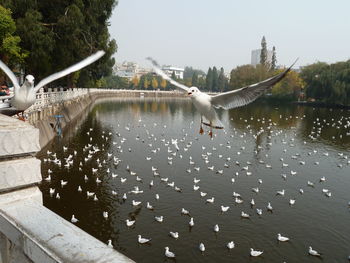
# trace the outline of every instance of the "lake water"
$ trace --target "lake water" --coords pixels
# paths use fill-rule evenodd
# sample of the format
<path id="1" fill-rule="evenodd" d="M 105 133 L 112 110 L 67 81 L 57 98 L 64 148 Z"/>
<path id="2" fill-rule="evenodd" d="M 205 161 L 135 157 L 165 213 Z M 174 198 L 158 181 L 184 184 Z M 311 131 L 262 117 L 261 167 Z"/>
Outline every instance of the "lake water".
<path id="1" fill-rule="evenodd" d="M 176 254 L 176 262 L 321 262 L 347 262 L 350 254 L 350 159 L 350 111 L 290 105 L 274 106 L 257 102 L 242 108 L 218 112 L 226 130 L 214 130 L 213 140 L 208 135 L 208 128 L 204 126 L 205 134 L 199 135 L 200 117 L 189 99 L 140 99 L 123 99 L 100 102 L 83 118 L 69 128 L 62 139 L 57 138 L 38 155 L 42 162 L 42 174 L 45 179 L 48 175 L 48 169 L 52 170 L 51 181 L 44 180 L 40 187 L 43 193 L 45 206 L 68 220 L 74 214 L 79 220 L 76 225 L 105 243 L 111 238 L 114 248 L 137 262 L 167 262 L 163 248 L 167 246 Z M 307 254 L 309 245 L 322 254 L 321 259 Z M 250 257 L 250 248 L 264 251 L 263 256 L 256 258 Z M 137 241 L 138 234 L 153 240 L 148 244 L 140 245 Z M 290 238 L 290 242 L 278 242 L 277 233 Z M 233 192 L 240 193 L 243 203 L 236 203 Z M 125 219 L 137 220 L 133 227 L 126 227 Z M 170 231 L 179 232 L 179 238 L 175 239 L 168 235 Z M 56 154 L 61 166 L 51 160 L 55 159 L 47 150 Z M 229 250 L 225 244 L 234 240 L 235 248 Z M 87 196 L 87 191 L 94 192 L 98 200 Z M 201 253 L 198 247 L 203 242 L 207 251 Z M 68 168 L 65 160 L 70 154 L 72 163 Z M 162 224 L 155 220 L 155 216 L 164 216 Z M 191 216 L 181 214 L 181 208 L 187 209 Z M 139 187 L 140 194 L 131 193 L 135 186 Z M 221 212 L 221 205 L 230 207 L 227 212 Z M 250 215 L 249 219 L 241 218 L 242 211 Z M 132 206 L 132 200 L 143 202 L 138 206 Z M 189 227 L 190 217 L 194 217 L 194 227 Z M 267 210 L 268 201 L 273 206 L 272 213 Z M 213 229 L 216 223 L 221 230 L 216 234 Z M 286 190 L 284 196 L 275 194 L 282 189 Z M 147 202 L 154 206 L 154 210 L 146 209 Z M 55 195 L 49 195 L 49 188 L 55 188 Z M 179 150 L 172 143 L 172 139 L 177 139 Z M 103 218 L 103 211 L 108 211 L 108 219 Z M 262 209 L 262 215 L 257 215 L 256 208 Z M 152 171 L 152 166 L 157 168 L 158 175 Z M 214 196 L 214 203 L 205 202 Z M 61 180 L 67 181 L 67 185 L 61 186 Z M 182 190 L 177 192 L 172 182 Z M 290 199 L 295 199 L 295 205 L 290 205 Z M 127 200 L 122 199 L 123 193 L 127 193 Z M 251 199 L 255 200 L 255 206 L 250 206 Z M 194 178 L 201 179 L 195 185 Z M 328 189 L 329 197 L 322 189 Z M 200 192 L 208 194 L 202 198 Z M 200 187 L 196 192 L 193 185 Z M 92 168 L 99 169 L 93 174 Z M 57 192 L 61 199 L 55 198 Z M 258 194 L 252 188 L 258 188 Z M 154 186 L 149 185 L 153 179 Z M 80 185 L 83 191 L 77 190 Z"/>

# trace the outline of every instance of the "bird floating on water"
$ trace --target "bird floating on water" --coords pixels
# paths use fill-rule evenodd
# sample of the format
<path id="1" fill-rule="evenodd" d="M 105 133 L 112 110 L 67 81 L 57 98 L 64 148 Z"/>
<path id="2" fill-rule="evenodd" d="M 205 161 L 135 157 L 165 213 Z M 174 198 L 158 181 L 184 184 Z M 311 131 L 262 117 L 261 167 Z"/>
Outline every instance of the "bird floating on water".
<path id="1" fill-rule="evenodd" d="M 203 252 L 205 251 L 205 247 L 203 243 L 200 243 L 199 245 L 199 249 L 202 253 Z"/>
<path id="2" fill-rule="evenodd" d="M 152 239 L 142 238 L 141 235 L 138 235 L 138 241 L 140 244 L 144 244 L 150 242 L 151 240 Z"/>
<path id="3" fill-rule="evenodd" d="M 73 213 L 71 220 L 72 223 L 75 223 L 79 221 L 76 217 L 75 219 L 75 215 Z"/>
<path id="4" fill-rule="evenodd" d="M 322 255 L 319 253 L 310 246 L 309 247 L 308 253 L 313 256 L 317 256 L 319 257 Z"/>
<path id="5" fill-rule="evenodd" d="M 233 249 L 235 246 L 234 241 L 231 241 L 227 243 L 227 248 L 229 249 Z"/>
<path id="6" fill-rule="evenodd" d="M 278 241 L 284 242 L 289 241 L 289 238 L 287 237 L 282 236 L 279 232 L 277 236 Z"/>
<path id="7" fill-rule="evenodd" d="M 169 233 L 171 237 L 175 238 L 176 239 L 180 238 L 179 237 L 179 233 L 178 232 L 174 232 L 170 231 Z"/>
<path id="8" fill-rule="evenodd" d="M 251 248 L 250 255 L 253 257 L 257 257 L 263 254 L 263 251 L 253 250 L 255 249 Z"/>
<path id="9" fill-rule="evenodd" d="M 169 258 L 175 258 L 175 253 L 174 253 L 169 250 L 169 247 L 165 247 L 165 256 Z"/>

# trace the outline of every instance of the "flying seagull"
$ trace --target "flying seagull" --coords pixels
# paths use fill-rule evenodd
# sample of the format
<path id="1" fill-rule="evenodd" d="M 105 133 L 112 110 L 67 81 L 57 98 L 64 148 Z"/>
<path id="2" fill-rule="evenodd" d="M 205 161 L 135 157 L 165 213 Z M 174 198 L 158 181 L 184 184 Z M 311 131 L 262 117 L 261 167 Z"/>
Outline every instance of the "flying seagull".
<path id="1" fill-rule="evenodd" d="M 235 89 L 230 91 L 211 96 L 206 93 L 201 92 L 197 87 L 188 87 L 175 81 L 162 71 L 158 63 L 150 57 L 147 58 L 152 63 L 154 71 L 164 79 L 168 81 L 173 85 L 186 92 L 190 97 L 196 108 L 201 113 L 200 134 L 203 134 L 202 124 L 206 125 L 210 127 L 210 132 L 209 134 L 212 138 L 212 128 L 220 129 L 224 128 L 218 119 L 215 108 L 222 108 L 227 110 L 243 106 L 252 102 L 260 96 L 269 88 L 283 79 L 290 70 L 296 61 L 287 69 L 283 72 L 275 76 L 260 82 L 239 89 Z M 209 122 L 210 123 L 203 122 L 203 115 Z"/>
<path id="2" fill-rule="evenodd" d="M 27 75 L 24 82 L 22 86 L 20 86 L 16 77 L 12 71 L 0 60 L 0 68 L 2 69 L 12 82 L 14 86 L 14 94 L 12 95 L 1 97 L 2 100 L 11 99 L 11 103 L 16 109 L 16 111 L 10 111 L 9 114 L 10 115 L 22 113 L 32 105 L 35 103 L 36 98 L 36 94 L 40 88 L 50 83 L 71 73 L 79 70 L 87 66 L 102 57 L 106 53 L 103 51 L 97 51 L 97 52 L 81 61 L 59 72 L 53 74 L 47 77 L 42 80 L 34 87 L 34 76 L 31 75 Z"/>

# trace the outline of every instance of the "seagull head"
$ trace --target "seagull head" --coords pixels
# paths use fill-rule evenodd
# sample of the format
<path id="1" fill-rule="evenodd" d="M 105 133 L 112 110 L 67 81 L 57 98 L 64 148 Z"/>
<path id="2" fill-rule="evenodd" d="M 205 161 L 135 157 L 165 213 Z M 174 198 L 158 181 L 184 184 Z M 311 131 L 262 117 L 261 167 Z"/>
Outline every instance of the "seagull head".
<path id="1" fill-rule="evenodd" d="M 194 87 L 190 87 L 188 91 L 188 94 L 190 97 L 195 96 L 200 92 L 198 88 L 193 86 Z"/>
<path id="2" fill-rule="evenodd" d="M 35 80 L 34 76 L 30 75 L 27 75 L 25 78 L 25 83 L 26 81 L 29 85 L 30 83 L 30 86 L 34 86 L 34 78 Z"/>

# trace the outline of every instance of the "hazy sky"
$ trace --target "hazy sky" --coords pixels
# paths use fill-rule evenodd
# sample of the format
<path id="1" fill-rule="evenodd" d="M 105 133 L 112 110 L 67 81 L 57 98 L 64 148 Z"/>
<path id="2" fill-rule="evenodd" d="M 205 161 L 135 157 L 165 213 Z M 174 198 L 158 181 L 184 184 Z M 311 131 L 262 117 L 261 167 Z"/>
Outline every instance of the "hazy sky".
<path id="1" fill-rule="evenodd" d="M 299 56 L 299 60 L 296 66 L 322 61 L 330 63 L 350 59 L 350 0 L 296 0 L 290 1 L 272 0 L 126 0 L 119 0 L 111 19 L 110 33 L 112 38 L 116 39 L 118 45 L 117 62 L 132 61 L 149 66 L 144 57 L 151 56 L 161 64 L 170 64 L 176 66 L 190 66 L 207 71 L 209 66 L 224 67 L 227 72 L 238 65 L 249 64 L 251 59 L 251 50 L 260 48 L 261 39 L 264 34 L 269 48 L 276 47 L 277 59 L 278 64 L 289 65 Z"/>

